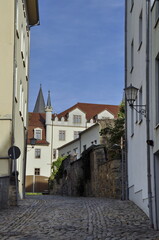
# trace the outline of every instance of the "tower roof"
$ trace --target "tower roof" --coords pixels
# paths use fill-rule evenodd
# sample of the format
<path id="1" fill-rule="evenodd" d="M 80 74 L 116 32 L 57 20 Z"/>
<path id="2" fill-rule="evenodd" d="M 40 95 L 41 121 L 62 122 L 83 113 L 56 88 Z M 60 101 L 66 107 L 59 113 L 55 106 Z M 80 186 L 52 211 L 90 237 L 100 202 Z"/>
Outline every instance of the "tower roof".
<path id="1" fill-rule="evenodd" d="M 41 85 L 40 84 L 40 88 L 36 102 L 33 112 L 38 113 L 45 113 L 45 103 L 42 91 Z"/>

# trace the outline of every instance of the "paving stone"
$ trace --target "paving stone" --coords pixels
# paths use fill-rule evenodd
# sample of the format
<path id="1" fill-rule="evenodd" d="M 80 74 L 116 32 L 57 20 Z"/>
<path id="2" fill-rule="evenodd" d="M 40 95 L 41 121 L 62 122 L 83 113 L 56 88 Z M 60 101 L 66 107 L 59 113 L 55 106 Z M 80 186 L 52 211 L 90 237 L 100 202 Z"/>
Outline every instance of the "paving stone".
<path id="1" fill-rule="evenodd" d="M 0 240 L 53 240 L 147 240 L 145 239 L 154 240 L 159 240 L 159 233 L 151 228 L 149 220 L 145 214 L 135 205 L 129 201 L 121 201 L 113 199 L 99 198 L 67 197 L 48 195 L 42 195 L 40 196 L 29 196 L 24 200 L 20 201 L 19 207 L 11 207 L 4 210 L 0 210 Z"/>

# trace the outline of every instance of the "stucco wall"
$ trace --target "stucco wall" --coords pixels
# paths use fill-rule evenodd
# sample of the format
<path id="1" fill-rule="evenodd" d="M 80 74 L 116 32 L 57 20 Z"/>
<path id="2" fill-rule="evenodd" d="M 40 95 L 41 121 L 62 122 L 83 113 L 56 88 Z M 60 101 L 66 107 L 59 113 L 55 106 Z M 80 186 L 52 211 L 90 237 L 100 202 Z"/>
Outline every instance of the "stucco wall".
<path id="1" fill-rule="evenodd" d="M 127 87 L 132 83 L 133 86 L 139 89 L 142 87 L 142 98 L 139 91 L 137 97 L 135 104 L 139 104 L 146 105 L 146 1 L 142 0 L 140 1 L 135 1 L 132 10 L 131 7 L 131 1 L 127 1 L 127 44 L 126 42 L 127 50 L 127 77 L 126 75 L 127 83 Z M 128 181 L 130 194 L 129 196 L 130 200 L 136 199 L 136 204 L 139 206 L 143 205 L 143 209 L 147 214 L 148 206 L 141 203 L 146 200 L 148 196 L 147 188 L 147 161 L 146 128 L 146 119 L 143 115 L 141 121 L 139 118 L 140 114 L 135 111 L 128 106 L 127 109 L 127 133 L 128 165 Z M 142 42 L 139 42 L 139 25 L 140 15 L 142 11 Z M 132 57 L 131 50 L 132 40 L 134 44 L 133 53 L 134 60 L 133 61 L 133 68 L 131 68 L 131 63 Z M 142 103 L 138 101 L 142 99 Z M 139 194 L 139 197 L 135 197 Z"/>

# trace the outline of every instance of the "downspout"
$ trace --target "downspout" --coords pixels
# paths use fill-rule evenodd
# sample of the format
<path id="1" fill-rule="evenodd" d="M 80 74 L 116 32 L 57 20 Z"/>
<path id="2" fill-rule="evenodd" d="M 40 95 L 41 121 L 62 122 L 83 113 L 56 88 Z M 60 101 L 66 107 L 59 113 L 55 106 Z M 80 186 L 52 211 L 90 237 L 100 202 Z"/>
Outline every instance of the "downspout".
<path id="1" fill-rule="evenodd" d="M 150 22 L 150 0 L 146 0 L 146 105 L 147 109 L 146 118 L 146 128 L 147 140 L 151 139 L 150 138 L 150 114 L 149 103 L 150 105 L 149 92 L 149 56 L 150 44 L 149 40 Z M 147 172 L 148 190 L 148 196 L 149 212 L 149 216 L 152 228 L 153 226 L 153 219 L 152 202 L 152 197 L 151 178 L 151 164 L 150 159 L 151 161 L 150 154 L 150 145 L 147 144 Z"/>
<path id="2" fill-rule="evenodd" d="M 123 197 L 123 200 L 128 200 L 129 196 L 128 195 L 128 161 L 127 146 L 128 148 L 127 141 L 127 105 L 125 100 L 125 142 L 124 146 L 125 150 L 125 175 L 124 173 L 125 177 L 125 193 Z M 127 88 L 127 0 L 125 0 L 125 88 Z M 126 95 L 125 98 L 126 100 Z"/>

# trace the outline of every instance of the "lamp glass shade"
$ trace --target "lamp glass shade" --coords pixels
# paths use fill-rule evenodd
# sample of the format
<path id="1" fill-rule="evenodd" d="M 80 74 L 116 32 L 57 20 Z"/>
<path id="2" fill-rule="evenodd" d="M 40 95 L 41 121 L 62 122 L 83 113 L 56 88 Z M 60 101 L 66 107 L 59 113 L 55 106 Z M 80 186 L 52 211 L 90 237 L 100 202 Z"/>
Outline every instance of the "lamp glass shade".
<path id="1" fill-rule="evenodd" d="M 36 138 L 31 138 L 30 140 L 30 144 L 33 145 L 35 145 L 37 140 Z"/>
<path id="2" fill-rule="evenodd" d="M 131 83 L 130 86 L 126 88 L 125 89 L 126 99 L 129 103 L 129 105 L 133 105 L 133 104 L 135 101 L 137 97 L 137 94 L 139 89 L 133 86 L 132 85 Z"/>

